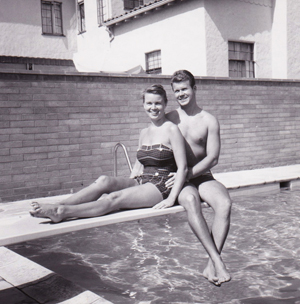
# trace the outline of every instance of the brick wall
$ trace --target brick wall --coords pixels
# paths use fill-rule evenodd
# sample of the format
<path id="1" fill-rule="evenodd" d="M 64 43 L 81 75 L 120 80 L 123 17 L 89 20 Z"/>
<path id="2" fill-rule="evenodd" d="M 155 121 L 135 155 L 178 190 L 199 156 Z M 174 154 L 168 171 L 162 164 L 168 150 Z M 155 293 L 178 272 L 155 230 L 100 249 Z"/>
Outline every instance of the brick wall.
<path id="1" fill-rule="evenodd" d="M 174 109 L 176 105 L 169 83 L 170 76 L 133 76 L 69 73 L 59 74 L 35 72 L 16 73 L 3 70 L 0 74 L 0 202 L 9 201 L 69 193 L 88 185 L 101 174 L 113 175 L 113 150 L 116 143 L 121 142 L 127 146 L 131 162 L 134 162 L 139 131 L 148 125 L 148 119 L 142 108 L 141 91 L 152 83 L 162 83 L 167 90 L 169 99 L 168 110 Z M 206 110 L 218 117 L 221 127 L 222 147 L 219 163 L 212 172 L 221 172 L 296 164 L 300 163 L 299 143 L 300 119 L 300 82 L 292 81 L 242 80 L 197 78 L 198 95 L 198 103 Z M 117 154 L 119 165 L 118 175 L 128 175 L 129 171 L 120 148 Z"/>

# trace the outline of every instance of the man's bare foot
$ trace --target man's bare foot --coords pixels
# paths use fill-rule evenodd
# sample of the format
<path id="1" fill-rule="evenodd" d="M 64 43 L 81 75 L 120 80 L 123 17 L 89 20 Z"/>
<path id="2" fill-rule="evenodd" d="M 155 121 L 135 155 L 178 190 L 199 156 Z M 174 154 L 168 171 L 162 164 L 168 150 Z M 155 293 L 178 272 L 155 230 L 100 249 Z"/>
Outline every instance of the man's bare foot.
<path id="1" fill-rule="evenodd" d="M 63 213 L 63 207 L 56 205 L 46 204 L 40 205 L 39 203 L 35 202 L 34 202 L 31 204 L 33 208 L 29 213 L 34 217 L 45 218 L 49 218 L 55 223 L 57 223 L 63 220 L 62 211 Z"/>
<path id="2" fill-rule="evenodd" d="M 222 283 L 229 282 L 231 279 L 231 277 L 229 273 L 226 268 L 225 264 L 224 264 L 221 259 L 221 263 L 217 264 L 215 264 L 215 269 L 216 275 L 218 279 L 218 285 L 221 285 Z"/>
<path id="3" fill-rule="evenodd" d="M 203 272 L 203 275 L 207 280 L 215 285 L 219 286 L 220 285 L 218 281 L 219 281 L 218 277 L 215 274 L 215 269 L 211 261 L 212 260 L 210 260 L 207 265 Z"/>

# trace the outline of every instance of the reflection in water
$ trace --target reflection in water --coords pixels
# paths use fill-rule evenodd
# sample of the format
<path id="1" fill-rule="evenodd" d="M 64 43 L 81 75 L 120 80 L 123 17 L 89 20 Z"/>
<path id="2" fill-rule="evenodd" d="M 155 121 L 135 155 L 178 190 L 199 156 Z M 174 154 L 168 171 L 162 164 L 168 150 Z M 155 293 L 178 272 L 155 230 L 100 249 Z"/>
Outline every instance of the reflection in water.
<path id="1" fill-rule="evenodd" d="M 7 247 L 31 259 L 113 302 L 122 304 L 131 303 L 226 303 L 239 304 L 300 303 L 300 227 L 299 223 L 300 213 L 300 191 L 284 191 L 278 194 L 266 196 L 254 196 L 234 199 L 230 232 L 222 254 L 224 260 L 232 276 L 232 281 L 219 287 L 214 286 L 200 275 L 207 263 L 207 255 L 198 241 L 189 228 L 185 213 L 181 213 L 101 227 L 27 242 Z M 213 214 L 212 209 L 204 209 L 204 215 L 210 224 Z"/>

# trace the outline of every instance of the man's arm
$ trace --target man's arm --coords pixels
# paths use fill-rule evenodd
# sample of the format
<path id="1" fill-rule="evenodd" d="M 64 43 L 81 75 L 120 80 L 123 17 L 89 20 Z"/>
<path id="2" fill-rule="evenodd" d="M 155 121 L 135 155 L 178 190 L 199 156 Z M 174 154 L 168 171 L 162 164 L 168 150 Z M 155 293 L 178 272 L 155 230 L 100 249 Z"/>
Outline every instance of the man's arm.
<path id="1" fill-rule="evenodd" d="M 207 133 L 206 152 L 206 156 L 193 167 L 189 169 L 187 179 L 191 179 L 196 177 L 206 172 L 212 168 L 217 165 L 219 157 L 221 144 L 220 141 L 220 128 L 218 120 L 214 116 L 210 115 L 207 120 Z"/>

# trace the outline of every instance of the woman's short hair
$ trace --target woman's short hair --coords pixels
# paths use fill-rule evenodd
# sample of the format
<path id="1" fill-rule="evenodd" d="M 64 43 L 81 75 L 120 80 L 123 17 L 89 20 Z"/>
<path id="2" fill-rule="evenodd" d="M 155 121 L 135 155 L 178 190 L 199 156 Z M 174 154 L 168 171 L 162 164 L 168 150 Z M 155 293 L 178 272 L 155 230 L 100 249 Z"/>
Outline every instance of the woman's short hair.
<path id="1" fill-rule="evenodd" d="M 173 73 L 171 80 L 171 85 L 173 88 L 173 83 L 177 83 L 181 82 L 186 81 L 188 80 L 191 87 L 194 88 L 195 84 L 195 79 L 192 73 L 186 70 L 179 70 Z"/>
<path id="2" fill-rule="evenodd" d="M 144 90 L 143 95 L 143 103 L 145 100 L 145 94 L 150 93 L 150 94 L 154 94 L 158 95 L 162 97 L 166 105 L 168 101 L 166 92 L 163 86 L 159 84 L 154 84 Z"/>

